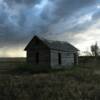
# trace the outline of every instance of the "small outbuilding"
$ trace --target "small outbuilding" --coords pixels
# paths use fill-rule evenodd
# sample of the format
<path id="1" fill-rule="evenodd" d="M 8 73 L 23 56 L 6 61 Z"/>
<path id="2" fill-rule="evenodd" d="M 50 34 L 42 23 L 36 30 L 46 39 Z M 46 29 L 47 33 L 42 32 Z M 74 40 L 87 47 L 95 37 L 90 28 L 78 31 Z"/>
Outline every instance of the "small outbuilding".
<path id="1" fill-rule="evenodd" d="M 33 66 L 34 67 L 39 68 L 36 66 L 41 66 L 43 68 L 53 68 L 51 69 L 60 68 L 68 68 L 66 67 L 71 66 L 77 64 L 78 64 L 78 52 L 79 50 L 72 45 L 67 42 L 63 41 L 57 41 L 45 39 L 37 36 L 34 36 L 33 38 L 28 44 L 25 48 L 25 51 L 27 51 L 27 62 L 28 64 L 32 64 Z"/>

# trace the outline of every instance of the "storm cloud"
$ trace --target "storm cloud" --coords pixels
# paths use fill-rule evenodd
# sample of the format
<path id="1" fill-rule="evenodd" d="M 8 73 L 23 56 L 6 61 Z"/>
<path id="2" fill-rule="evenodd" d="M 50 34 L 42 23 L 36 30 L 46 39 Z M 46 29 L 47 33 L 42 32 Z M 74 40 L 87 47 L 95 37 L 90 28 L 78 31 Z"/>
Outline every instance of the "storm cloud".
<path id="1" fill-rule="evenodd" d="M 67 37 L 66 36 L 66 40 L 73 41 L 75 40 L 75 37 L 76 35 L 89 29 L 89 27 L 90 27 L 95 24 L 98 19 L 99 21 L 100 15 L 100 10 L 98 6 L 100 5 L 100 4 L 99 0 L 0 0 L 0 45 L 1 47 L 10 46 L 20 45 L 24 45 L 35 35 L 45 36 L 51 38 L 55 37 L 58 38 L 62 36 L 66 33 Z"/>

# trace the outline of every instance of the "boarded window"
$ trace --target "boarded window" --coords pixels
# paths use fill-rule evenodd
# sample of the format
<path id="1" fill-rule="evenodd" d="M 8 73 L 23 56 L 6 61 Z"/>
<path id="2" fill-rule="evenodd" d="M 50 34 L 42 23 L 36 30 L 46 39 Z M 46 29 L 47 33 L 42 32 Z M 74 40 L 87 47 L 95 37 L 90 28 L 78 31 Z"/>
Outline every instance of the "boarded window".
<path id="1" fill-rule="evenodd" d="M 36 56 L 36 64 L 39 64 L 39 53 L 37 51 Z"/>
<path id="2" fill-rule="evenodd" d="M 58 63 L 60 66 L 62 62 L 61 61 L 61 53 L 58 53 Z"/>

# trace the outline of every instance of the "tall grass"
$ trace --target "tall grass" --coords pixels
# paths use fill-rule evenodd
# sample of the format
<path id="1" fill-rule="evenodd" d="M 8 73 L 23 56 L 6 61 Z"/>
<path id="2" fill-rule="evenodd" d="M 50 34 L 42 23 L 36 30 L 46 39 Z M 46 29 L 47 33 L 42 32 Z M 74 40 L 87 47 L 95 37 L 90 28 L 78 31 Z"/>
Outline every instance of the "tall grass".
<path id="1" fill-rule="evenodd" d="M 100 75 L 95 74 L 93 71 L 95 69 L 90 69 L 85 67 L 85 68 L 81 66 L 76 66 L 72 68 L 67 70 L 63 70 L 53 71 L 55 70 L 45 73 L 44 72 L 39 74 L 33 73 L 35 74 L 31 74 L 11 75 L 10 74 L 0 75 L 0 100 L 100 100 Z"/>

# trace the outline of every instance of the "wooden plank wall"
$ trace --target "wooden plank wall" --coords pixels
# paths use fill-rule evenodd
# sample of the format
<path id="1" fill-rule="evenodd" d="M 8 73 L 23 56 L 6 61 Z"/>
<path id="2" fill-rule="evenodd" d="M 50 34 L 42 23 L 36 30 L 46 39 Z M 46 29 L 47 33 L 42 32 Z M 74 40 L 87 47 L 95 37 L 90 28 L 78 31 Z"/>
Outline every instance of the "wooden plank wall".
<path id="1" fill-rule="evenodd" d="M 50 57 L 49 50 L 38 49 L 38 50 L 35 49 L 34 51 L 29 51 L 27 54 L 27 59 L 28 63 L 30 63 L 34 65 L 34 66 L 38 65 L 43 66 L 49 66 L 50 64 Z M 37 65 L 36 60 L 36 55 L 37 51 L 39 53 L 39 63 Z"/>
<path id="2" fill-rule="evenodd" d="M 74 64 L 74 57 L 73 53 L 61 51 L 53 50 L 51 50 L 51 54 L 49 55 L 51 55 L 50 59 L 51 57 L 50 61 L 51 59 L 51 64 L 52 68 L 59 67 L 63 68 L 62 67 L 62 66 L 65 67 L 67 67 Z M 62 64 L 60 65 L 59 66 L 58 59 L 58 53 L 61 53 L 61 60 Z"/>

